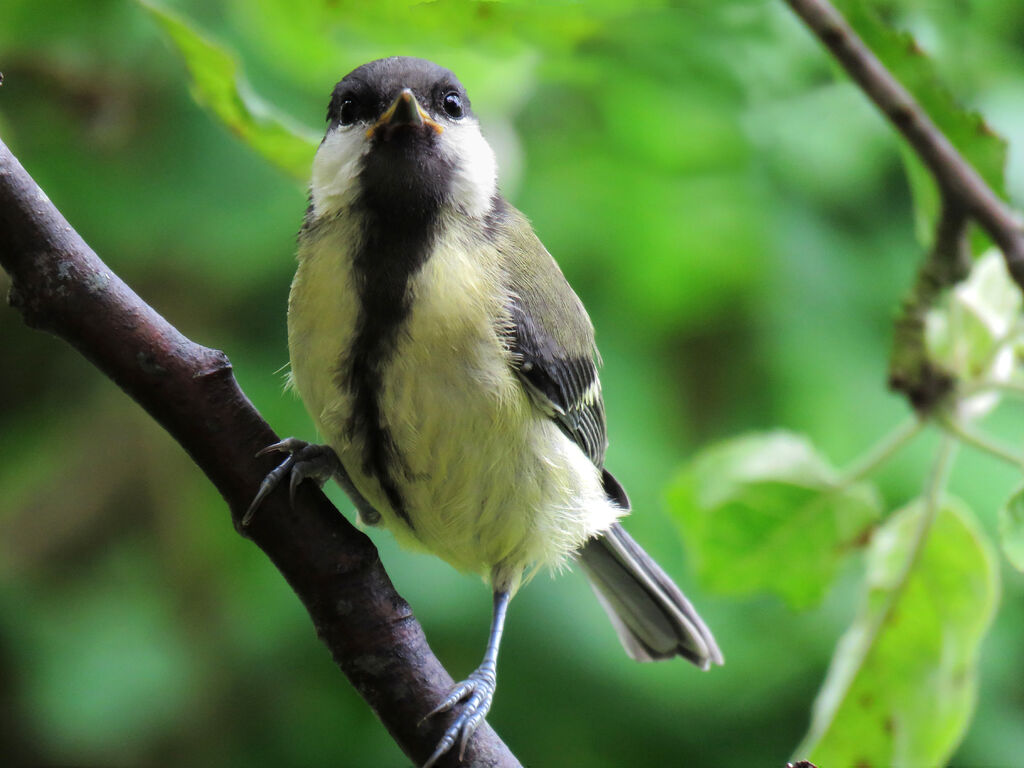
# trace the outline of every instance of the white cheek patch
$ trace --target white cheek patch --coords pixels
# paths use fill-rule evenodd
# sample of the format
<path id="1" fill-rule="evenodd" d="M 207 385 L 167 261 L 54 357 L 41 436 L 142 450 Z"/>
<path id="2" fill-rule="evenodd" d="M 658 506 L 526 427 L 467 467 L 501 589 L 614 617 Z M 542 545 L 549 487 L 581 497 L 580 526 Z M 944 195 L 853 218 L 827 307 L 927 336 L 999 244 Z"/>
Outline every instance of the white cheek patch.
<path id="1" fill-rule="evenodd" d="M 467 122 L 446 125 L 440 137 L 442 153 L 454 164 L 454 172 L 451 184 L 452 201 L 470 216 L 476 218 L 482 217 L 491 209 L 491 201 L 497 189 L 497 162 L 493 151 L 484 138 L 476 122 Z"/>
<path id="2" fill-rule="evenodd" d="M 468 121 L 460 124 L 448 124 L 439 136 L 441 153 L 452 163 L 453 169 L 450 192 L 452 203 L 471 217 L 481 218 L 490 210 L 492 199 L 497 189 L 497 165 L 494 152 L 481 134 L 478 123 Z M 351 204 L 356 193 L 356 184 L 363 156 L 369 151 L 371 144 L 359 126 L 348 128 L 338 127 L 329 132 L 320 146 L 313 162 L 311 192 L 314 216 L 319 217 L 332 213 Z"/>
<path id="3" fill-rule="evenodd" d="M 355 194 L 355 185 L 360 166 L 360 159 L 369 150 L 370 142 L 365 138 L 365 134 L 358 125 L 349 128 L 339 127 L 330 131 L 318 149 L 312 166 L 311 197 L 314 215 L 318 217 L 335 211 L 347 205 Z"/>

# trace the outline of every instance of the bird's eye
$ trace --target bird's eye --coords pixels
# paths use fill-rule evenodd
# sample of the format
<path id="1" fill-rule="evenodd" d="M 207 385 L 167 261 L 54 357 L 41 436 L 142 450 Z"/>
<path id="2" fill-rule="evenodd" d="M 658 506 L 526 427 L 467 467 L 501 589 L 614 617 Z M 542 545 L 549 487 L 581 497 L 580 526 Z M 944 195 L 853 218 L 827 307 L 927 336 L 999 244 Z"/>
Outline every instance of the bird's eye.
<path id="1" fill-rule="evenodd" d="M 458 93 L 453 91 L 445 94 L 442 101 L 443 108 L 449 117 L 456 119 L 463 117 L 463 107 L 462 100 Z"/>
<path id="2" fill-rule="evenodd" d="M 356 113 L 357 111 L 355 102 L 351 99 L 345 99 L 342 103 L 339 113 L 339 123 L 343 126 L 348 126 L 354 123 L 356 119 Z"/>

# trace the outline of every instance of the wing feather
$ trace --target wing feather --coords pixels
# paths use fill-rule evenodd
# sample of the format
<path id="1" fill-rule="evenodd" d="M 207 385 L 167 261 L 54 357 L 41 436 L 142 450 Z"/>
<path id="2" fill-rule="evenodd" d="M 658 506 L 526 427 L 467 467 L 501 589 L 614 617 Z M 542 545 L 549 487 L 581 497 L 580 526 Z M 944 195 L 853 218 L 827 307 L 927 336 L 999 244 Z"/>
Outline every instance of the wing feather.
<path id="1" fill-rule="evenodd" d="M 581 302 L 569 285 L 557 264 L 535 235 L 524 216 L 504 202 L 497 208 L 490 226 L 499 247 L 507 261 L 506 272 L 509 276 L 508 328 L 504 328 L 513 368 L 537 408 L 554 420 L 598 468 L 602 468 L 607 445 L 604 407 L 597 367 L 593 327 Z"/>

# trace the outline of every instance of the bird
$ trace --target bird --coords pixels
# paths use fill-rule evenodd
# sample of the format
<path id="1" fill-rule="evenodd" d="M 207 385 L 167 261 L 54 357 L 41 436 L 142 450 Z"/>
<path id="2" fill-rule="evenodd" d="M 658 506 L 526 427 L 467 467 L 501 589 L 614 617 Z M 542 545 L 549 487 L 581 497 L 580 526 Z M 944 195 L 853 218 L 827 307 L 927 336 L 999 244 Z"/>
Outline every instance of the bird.
<path id="1" fill-rule="evenodd" d="M 264 498 L 279 484 L 335 479 L 351 499 L 362 524 L 387 528 L 403 546 L 433 553 L 461 571 L 480 574 L 493 590 L 493 614 L 483 662 L 423 719 L 451 711 L 452 721 L 423 768 L 429 768 L 458 742 L 461 753 L 490 708 L 496 688 L 498 651 L 510 599 L 536 571 L 578 561 L 630 657 L 644 662 L 681 656 L 704 670 L 724 660 L 709 628 L 670 577 L 629 535 L 619 522 L 631 509 L 625 490 L 604 466 L 607 438 L 594 329 L 586 310 L 527 219 L 498 192 L 496 161 L 462 83 L 450 70 L 425 59 L 397 56 L 371 61 L 353 70 L 335 85 L 328 104 L 326 132 L 313 160 L 308 207 L 298 236 L 297 266 L 288 301 L 289 377 L 325 442 L 321 445 L 289 437 L 260 451 L 287 455 L 262 483 L 244 519 L 247 524 Z"/>

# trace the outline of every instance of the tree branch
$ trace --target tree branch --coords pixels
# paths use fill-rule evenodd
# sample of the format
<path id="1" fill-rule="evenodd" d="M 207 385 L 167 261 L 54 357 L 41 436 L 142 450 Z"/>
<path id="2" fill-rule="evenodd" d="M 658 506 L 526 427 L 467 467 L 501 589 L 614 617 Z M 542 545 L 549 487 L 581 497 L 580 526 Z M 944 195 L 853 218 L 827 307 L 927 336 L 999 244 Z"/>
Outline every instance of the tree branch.
<path id="1" fill-rule="evenodd" d="M 785 0 L 791 8 L 820 39 L 851 77 L 900 132 L 933 175 L 945 200 L 962 209 L 982 227 L 1002 250 L 1009 271 L 1016 283 L 1024 289 L 1024 230 L 1016 216 L 963 157 L 907 91 L 864 43 L 836 9 L 826 0 Z"/>
<path id="2" fill-rule="evenodd" d="M 454 682 L 430 650 L 422 630 L 405 601 L 395 591 L 370 540 L 350 524 L 309 482 L 300 487 L 295 508 L 289 507 L 286 490 L 272 493 L 249 526 L 243 529 L 239 522 L 273 460 L 253 460 L 255 452 L 278 439 L 237 386 L 227 356 L 189 341 L 143 301 L 104 264 L 63 217 L 0 140 L 0 263 L 13 279 L 9 300 L 30 326 L 53 333 L 69 342 L 141 405 L 185 448 L 227 501 L 237 531 L 257 544 L 270 558 L 306 606 L 320 639 L 326 644 L 337 664 L 376 713 L 402 751 L 418 764 L 428 759 L 449 720 L 438 716 L 420 726 L 420 721 L 448 692 Z M 486 722 L 469 742 L 465 760 L 468 765 L 506 768 L 520 765 Z M 451 767 L 460 764 L 454 750 L 438 764 Z"/>
<path id="3" fill-rule="evenodd" d="M 970 254 L 967 242 L 967 213 L 950 195 L 944 195 L 932 248 L 920 267 L 908 297 L 903 301 L 900 313 L 895 322 L 889 373 L 889 384 L 892 389 L 904 393 L 914 408 L 921 414 L 926 414 L 954 388 L 955 378 L 932 360 L 926 348 L 925 329 L 927 312 L 934 305 L 942 290 L 953 285 L 966 277 L 970 266 Z"/>

